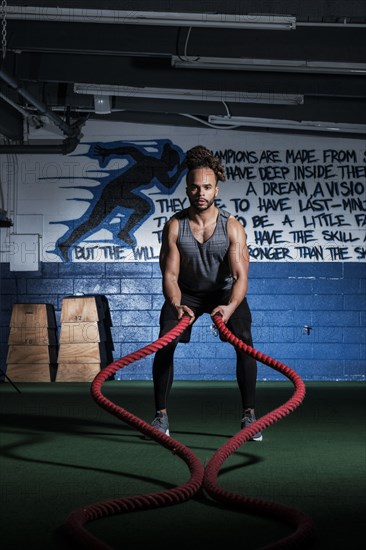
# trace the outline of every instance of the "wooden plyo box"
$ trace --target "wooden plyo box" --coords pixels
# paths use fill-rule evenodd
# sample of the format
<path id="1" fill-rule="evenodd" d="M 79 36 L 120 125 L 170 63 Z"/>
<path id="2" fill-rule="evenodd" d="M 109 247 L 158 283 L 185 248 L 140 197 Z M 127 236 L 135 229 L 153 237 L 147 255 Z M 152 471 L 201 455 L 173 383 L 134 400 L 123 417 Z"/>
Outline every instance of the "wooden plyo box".
<path id="1" fill-rule="evenodd" d="M 57 343 L 56 329 L 52 329 L 45 327 L 32 327 L 22 326 L 20 327 L 10 327 L 10 331 L 8 341 L 9 345 L 56 345 Z"/>
<path id="2" fill-rule="evenodd" d="M 105 345 L 106 334 L 103 322 L 105 315 L 105 308 L 99 296 L 78 296 L 76 297 L 65 297 L 62 303 L 61 318 L 60 343 L 58 357 L 58 367 L 56 377 L 56 382 L 91 382 L 100 371 L 102 367 L 106 366 L 106 360 L 107 354 Z"/>
<path id="3" fill-rule="evenodd" d="M 67 322 L 62 323 L 59 340 L 61 345 L 65 344 L 96 343 L 104 341 L 106 340 L 105 330 L 103 324 L 97 321 L 92 321 L 88 322 L 75 322 L 71 323 Z"/>
<path id="4" fill-rule="evenodd" d="M 12 313 L 10 323 L 10 327 L 39 327 L 56 328 L 56 325 L 54 313 L 54 309 L 52 304 L 33 304 L 13 304 Z"/>
<path id="5" fill-rule="evenodd" d="M 7 364 L 7 375 L 12 380 L 22 382 L 50 382 L 55 381 L 57 357 L 57 330 L 53 305 L 49 304 L 41 304 L 23 303 L 13 305 L 10 323 L 10 331 L 8 341 Z"/>
<path id="6" fill-rule="evenodd" d="M 8 364 L 7 367 L 6 373 L 12 381 L 17 382 L 51 382 L 55 381 L 56 373 L 56 365 L 50 365 L 45 363 L 36 365 L 32 364 Z"/>
<path id="7" fill-rule="evenodd" d="M 27 364 L 32 365 L 57 363 L 57 346 L 31 345 L 8 345 L 7 364 Z"/>
<path id="8" fill-rule="evenodd" d="M 99 343 L 84 343 L 82 344 L 60 344 L 59 348 L 58 361 L 59 364 L 65 363 L 66 364 L 101 363 L 105 363 L 106 359 L 106 355 L 104 347 Z"/>
<path id="9" fill-rule="evenodd" d="M 87 297 L 67 297 L 63 299 L 61 311 L 61 323 L 90 322 L 102 320 L 104 317 L 104 308 L 101 300 L 96 297 Z"/>
<path id="10" fill-rule="evenodd" d="M 101 371 L 101 367 L 99 363 L 83 364 L 85 363 L 70 364 L 72 363 L 65 364 L 59 363 L 58 365 L 56 377 L 56 382 L 92 382 L 97 374 Z"/>

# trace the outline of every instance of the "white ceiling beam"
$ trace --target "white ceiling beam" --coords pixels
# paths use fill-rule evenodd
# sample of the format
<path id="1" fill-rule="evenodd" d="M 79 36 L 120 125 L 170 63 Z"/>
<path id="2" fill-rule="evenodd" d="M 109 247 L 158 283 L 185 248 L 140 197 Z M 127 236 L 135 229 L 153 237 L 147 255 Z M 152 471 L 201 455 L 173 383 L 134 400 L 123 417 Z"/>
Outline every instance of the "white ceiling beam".
<path id="1" fill-rule="evenodd" d="M 207 118 L 210 125 L 230 129 L 241 127 L 260 127 L 295 130 L 315 132 L 316 131 L 336 134 L 341 133 L 366 134 L 366 124 L 360 124 L 339 123 L 318 121 L 300 121 L 260 118 L 256 118 L 236 116 L 227 116 L 211 115 Z"/>
<path id="2" fill-rule="evenodd" d="M 278 59 L 257 59 L 212 57 L 184 56 L 177 56 L 173 55 L 171 59 L 172 66 L 176 68 L 191 69 L 200 69 L 246 71 L 283 72 L 334 74 L 342 74 L 359 76 L 366 74 L 366 63 L 356 63 L 334 62 Z"/>
<path id="3" fill-rule="evenodd" d="M 304 96 L 299 94 L 293 94 L 257 92 L 210 90 L 179 89 L 169 88 L 156 88 L 146 87 L 140 88 L 136 87 L 111 85 L 74 83 L 74 92 L 78 94 L 94 95 L 99 96 L 120 96 L 134 98 L 148 98 L 152 99 L 210 101 L 236 103 L 272 104 L 287 105 L 299 105 L 304 103 Z"/>
<path id="4" fill-rule="evenodd" d="M 24 6 L 6 6 L 6 17 L 10 19 L 16 19 L 55 22 L 66 22 L 97 23 L 142 25 L 203 27 L 247 29 L 285 30 L 292 30 L 296 28 L 296 18 L 289 15 L 231 14 L 171 12 L 123 10 L 85 9 L 75 8 Z"/>

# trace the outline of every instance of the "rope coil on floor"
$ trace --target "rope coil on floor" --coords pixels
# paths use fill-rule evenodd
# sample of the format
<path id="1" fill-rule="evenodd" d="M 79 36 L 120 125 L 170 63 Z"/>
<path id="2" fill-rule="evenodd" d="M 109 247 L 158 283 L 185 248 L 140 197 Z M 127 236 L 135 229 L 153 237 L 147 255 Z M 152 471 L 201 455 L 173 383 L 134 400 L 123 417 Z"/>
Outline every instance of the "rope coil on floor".
<path id="1" fill-rule="evenodd" d="M 111 363 L 96 376 L 91 385 L 91 395 L 97 404 L 111 414 L 178 455 L 187 465 L 191 474 L 189 480 L 177 487 L 163 491 L 113 499 L 86 506 L 71 513 L 64 524 L 67 532 L 83 547 L 93 550 L 112 550 L 112 548 L 87 530 L 85 524 L 100 518 L 112 515 L 178 504 L 192 498 L 202 487 L 212 499 L 244 512 L 272 517 L 291 525 L 296 531 L 283 539 L 260 550 L 288 550 L 294 548 L 306 548 L 313 539 L 315 530 L 312 520 L 300 511 L 280 504 L 247 497 L 224 490 L 216 483 L 219 472 L 224 462 L 245 442 L 251 439 L 257 432 L 261 431 L 290 413 L 301 404 L 305 396 L 305 386 L 301 378 L 289 367 L 247 345 L 232 334 L 223 322 L 220 315 L 215 315 L 213 319 L 221 335 L 237 349 L 241 349 L 261 362 L 282 373 L 294 383 L 295 391 L 293 395 L 286 403 L 260 418 L 249 426 L 241 430 L 217 450 L 204 468 L 198 457 L 186 446 L 174 439 L 160 432 L 149 424 L 106 398 L 101 391 L 102 384 L 118 370 L 159 350 L 178 337 L 189 325 L 190 316 L 184 315 L 177 325 L 165 335 L 152 343 Z"/>

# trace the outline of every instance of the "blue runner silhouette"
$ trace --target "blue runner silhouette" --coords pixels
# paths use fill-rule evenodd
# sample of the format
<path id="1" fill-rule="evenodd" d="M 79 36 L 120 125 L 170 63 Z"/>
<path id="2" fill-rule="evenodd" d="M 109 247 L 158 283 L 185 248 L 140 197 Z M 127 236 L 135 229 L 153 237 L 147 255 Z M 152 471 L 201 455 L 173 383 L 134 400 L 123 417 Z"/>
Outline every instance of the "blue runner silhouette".
<path id="1" fill-rule="evenodd" d="M 105 147 L 98 144 L 91 147 L 88 156 L 98 159 L 101 167 L 105 167 L 111 157 L 123 156 L 127 158 L 128 164 L 119 171 L 118 175 L 106 183 L 99 196 L 90 206 L 79 225 L 69 229 L 67 233 L 58 240 L 56 244 L 64 261 L 70 261 L 70 249 L 73 245 L 92 233 L 106 221 L 116 214 L 116 210 L 128 209 L 131 213 L 125 218 L 125 222 L 116 236 L 129 248 L 136 246 L 136 240 L 133 233 L 154 210 L 154 205 L 149 198 L 140 193 L 140 189 L 148 189 L 155 185 L 163 192 L 171 194 L 178 184 L 185 169 L 183 152 L 165 139 L 164 144 L 160 150 L 160 156 L 147 153 L 141 145 L 123 145 L 115 147 Z"/>

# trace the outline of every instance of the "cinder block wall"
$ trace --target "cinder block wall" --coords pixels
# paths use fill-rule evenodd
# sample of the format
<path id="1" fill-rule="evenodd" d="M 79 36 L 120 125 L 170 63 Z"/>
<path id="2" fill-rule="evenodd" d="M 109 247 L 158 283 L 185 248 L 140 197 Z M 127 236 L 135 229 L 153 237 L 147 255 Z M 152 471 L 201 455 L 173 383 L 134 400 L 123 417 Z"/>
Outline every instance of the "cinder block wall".
<path id="1" fill-rule="evenodd" d="M 365 356 L 365 322 L 366 270 L 364 265 L 353 263 L 267 263 L 251 262 L 249 289 L 247 297 L 252 311 L 254 347 L 295 369 L 304 380 L 365 380 L 366 363 Z M 0 334 L 1 368 L 5 371 L 11 310 L 14 303 L 52 303 L 55 309 L 57 324 L 60 330 L 60 315 L 63 297 L 79 293 L 104 295 L 108 303 L 112 324 L 113 358 L 117 359 L 146 345 L 157 338 L 159 313 L 163 301 L 159 266 L 157 262 L 135 263 L 92 263 L 84 264 L 42 263 L 39 272 L 9 272 L 9 264 L 0 264 L 1 286 Z M 193 327 L 191 344 L 178 344 L 175 366 L 175 380 L 235 380 L 235 352 L 231 345 L 223 342 L 212 334 L 210 316 L 205 314 Z M 151 379 L 152 355 L 117 372 L 116 379 Z M 283 376 L 266 366 L 259 364 L 259 380 L 283 380 Z"/>

